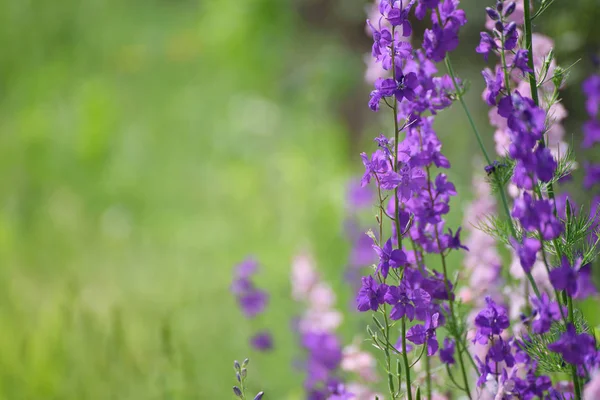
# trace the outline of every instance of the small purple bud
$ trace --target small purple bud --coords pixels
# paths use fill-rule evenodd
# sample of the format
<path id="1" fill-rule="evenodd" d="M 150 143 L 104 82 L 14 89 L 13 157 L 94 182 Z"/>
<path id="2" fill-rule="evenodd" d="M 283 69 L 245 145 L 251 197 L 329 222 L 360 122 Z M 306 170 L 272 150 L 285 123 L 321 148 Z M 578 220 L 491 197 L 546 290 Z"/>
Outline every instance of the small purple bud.
<path id="1" fill-rule="evenodd" d="M 246 378 L 247 374 L 247 370 L 246 368 L 242 368 L 241 372 L 241 376 L 242 378 Z"/>
<path id="2" fill-rule="evenodd" d="M 236 386 L 234 386 L 233 389 L 234 394 L 239 397 L 243 396 L 242 395 L 242 393 L 240 389 Z"/>
<path id="3" fill-rule="evenodd" d="M 516 8 L 516 4 L 515 2 L 511 2 L 507 7 L 504 13 L 504 16 L 507 17 L 511 15 L 515 10 Z"/>
<path id="4" fill-rule="evenodd" d="M 241 367 L 238 361 L 236 359 L 234 362 L 234 369 L 239 371 Z"/>
<path id="5" fill-rule="evenodd" d="M 495 29 L 500 32 L 502 32 L 504 29 L 504 24 L 500 21 L 496 21 L 495 25 Z"/>
<path id="6" fill-rule="evenodd" d="M 254 400 L 261 400 L 264 394 L 264 392 L 260 391 L 262 392 L 260 392 L 255 396 Z"/>
<path id="7" fill-rule="evenodd" d="M 237 381 L 241 383 L 241 377 L 239 372 L 236 372 L 236 377 Z"/>
<path id="8" fill-rule="evenodd" d="M 242 364 L 243 367 L 247 367 L 247 364 L 248 366 L 250 360 L 248 359 L 250 358 L 245 358 Z"/>
<path id="9" fill-rule="evenodd" d="M 500 19 L 500 16 L 498 12 L 494 9 L 490 7 L 486 7 L 486 9 L 485 9 L 487 14 L 492 20 L 496 21 Z"/>
<path id="10" fill-rule="evenodd" d="M 517 26 L 515 22 L 510 22 L 506 27 L 505 32 L 505 36 L 509 36 L 516 30 Z"/>
<path id="11" fill-rule="evenodd" d="M 503 1 L 505 0 L 498 0 L 496 3 L 496 7 L 497 11 L 502 12 L 503 8 Z"/>

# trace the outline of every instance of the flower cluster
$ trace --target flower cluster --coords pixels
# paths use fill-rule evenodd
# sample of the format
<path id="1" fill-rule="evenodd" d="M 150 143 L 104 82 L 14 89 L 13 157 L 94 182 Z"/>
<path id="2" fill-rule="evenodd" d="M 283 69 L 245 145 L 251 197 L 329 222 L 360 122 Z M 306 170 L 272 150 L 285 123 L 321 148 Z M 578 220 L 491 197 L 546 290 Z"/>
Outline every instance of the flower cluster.
<path id="1" fill-rule="evenodd" d="M 582 87 L 584 95 L 586 99 L 585 108 L 588 115 L 589 119 L 583 126 L 584 139 L 582 145 L 585 148 L 590 148 L 600 141 L 600 121 L 599 117 L 600 111 L 600 74 L 593 74 L 584 81 Z M 585 170 L 584 187 L 587 191 L 600 184 L 600 164 L 596 163 L 587 163 L 583 166 Z M 597 212 L 600 201 L 600 194 L 596 193 L 592 200 L 591 208 L 592 212 Z"/>
<path id="2" fill-rule="evenodd" d="M 268 302 L 269 296 L 264 290 L 257 288 L 251 278 L 258 272 L 258 262 L 251 257 L 238 264 L 234 271 L 234 278 L 230 289 L 235 296 L 242 312 L 246 318 L 252 319 L 264 312 Z M 270 332 L 266 330 L 262 330 L 250 338 L 250 344 L 259 351 L 263 351 L 270 350 L 273 346 L 273 340 Z"/>

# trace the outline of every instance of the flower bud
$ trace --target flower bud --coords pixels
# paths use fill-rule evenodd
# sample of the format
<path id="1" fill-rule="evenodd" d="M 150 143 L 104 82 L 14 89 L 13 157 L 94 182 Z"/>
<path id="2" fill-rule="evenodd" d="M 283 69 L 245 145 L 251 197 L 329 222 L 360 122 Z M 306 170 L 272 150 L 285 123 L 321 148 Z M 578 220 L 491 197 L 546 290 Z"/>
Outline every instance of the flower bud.
<path id="1" fill-rule="evenodd" d="M 492 20 L 496 21 L 500 19 L 500 16 L 498 12 L 494 9 L 490 7 L 486 7 L 486 9 L 485 9 L 487 14 Z"/>
<path id="2" fill-rule="evenodd" d="M 247 367 L 249 363 L 249 358 L 245 358 L 242 364 L 242 367 Z"/>
<path id="3" fill-rule="evenodd" d="M 247 374 L 247 370 L 246 368 L 242 368 L 241 372 L 241 376 L 242 378 L 246 378 Z"/>
<path id="4" fill-rule="evenodd" d="M 503 0 L 498 0 L 496 3 L 496 8 L 498 12 L 502 12 L 503 8 Z"/>
<path id="5" fill-rule="evenodd" d="M 240 389 L 236 386 L 234 386 L 233 389 L 234 394 L 239 397 L 243 396 L 242 395 L 242 393 Z"/>
<path id="6" fill-rule="evenodd" d="M 238 361 L 236 359 L 234 362 L 234 369 L 238 371 L 239 371 L 241 367 Z"/>
<path id="7" fill-rule="evenodd" d="M 504 13 L 504 16 L 507 17 L 511 15 L 515 10 L 516 8 L 516 4 L 515 2 L 511 2 L 507 7 Z"/>
<path id="8" fill-rule="evenodd" d="M 264 394 L 264 392 L 263 391 L 259 392 L 255 397 L 254 400 L 261 400 Z"/>
<path id="9" fill-rule="evenodd" d="M 502 32 L 504 29 L 504 24 L 500 21 L 496 21 L 495 25 L 495 29 L 500 32 Z"/>
<path id="10" fill-rule="evenodd" d="M 239 372 L 236 372 L 236 377 L 237 381 L 241 383 L 241 376 Z"/>

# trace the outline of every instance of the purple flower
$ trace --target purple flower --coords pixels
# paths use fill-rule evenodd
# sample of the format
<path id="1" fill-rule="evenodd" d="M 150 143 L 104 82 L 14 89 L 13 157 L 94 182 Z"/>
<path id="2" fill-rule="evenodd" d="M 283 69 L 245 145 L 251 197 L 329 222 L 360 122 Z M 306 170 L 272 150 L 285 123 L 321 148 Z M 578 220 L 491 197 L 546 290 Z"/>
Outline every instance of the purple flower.
<path id="1" fill-rule="evenodd" d="M 256 334 L 250 338 L 250 342 L 251 346 L 260 351 L 267 351 L 272 349 L 273 345 L 273 340 L 271 334 L 267 331 L 263 331 Z"/>
<path id="2" fill-rule="evenodd" d="M 379 175 L 383 175 L 387 174 L 390 170 L 390 163 L 387 155 L 383 150 L 379 149 L 373 153 L 370 160 L 365 152 L 361 153 L 361 157 L 363 164 L 365 168 L 365 172 L 361 180 L 361 185 L 364 186 L 370 183 L 371 178 Z"/>
<path id="3" fill-rule="evenodd" d="M 509 128 L 518 133 L 526 133 L 535 140 L 539 140 L 545 128 L 545 124 L 546 114 L 544 110 L 536 106 L 534 102 L 530 98 L 524 97 L 517 91 L 512 94 L 501 99 L 498 104 L 498 114 L 507 119 Z M 528 144 L 520 144 L 523 146 L 527 146 L 527 148 L 533 148 Z"/>
<path id="4" fill-rule="evenodd" d="M 538 230 L 543 240 L 551 240 L 559 237 L 563 229 L 562 223 L 554 216 L 552 202 L 549 200 L 533 200 L 530 194 L 525 192 L 522 197 L 515 200 L 514 207 L 511 215 L 519 220 L 524 229 L 528 231 Z"/>
<path id="5" fill-rule="evenodd" d="M 553 322 L 561 319 L 561 310 L 559 305 L 556 301 L 551 301 L 546 293 L 542 293 L 541 298 L 531 297 L 531 303 L 536 311 L 537 313 L 537 317 L 532 324 L 533 332 L 540 334 L 548 332 Z M 563 306 L 563 311 L 566 316 L 566 311 Z"/>
<path id="6" fill-rule="evenodd" d="M 426 53 L 427 57 L 436 62 L 442 61 L 445 57 L 447 52 L 453 51 L 457 47 L 459 42 L 457 31 L 450 29 L 443 29 L 436 23 L 432 25 L 432 29 L 428 29 L 424 31 L 423 48 Z"/>
<path id="7" fill-rule="evenodd" d="M 487 343 L 489 337 L 493 335 L 498 335 L 510 326 L 510 322 L 505 309 L 499 306 L 488 296 L 486 299 L 487 307 L 478 313 L 475 319 L 475 324 L 477 328 L 476 334 L 473 343 L 478 342 L 482 344 Z"/>
<path id="8" fill-rule="evenodd" d="M 440 361 L 445 364 L 451 365 L 455 364 L 454 354 L 455 350 L 455 344 L 454 340 L 450 339 L 447 336 L 444 340 L 444 344 L 439 353 Z"/>
<path id="9" fill-rule="evenodd" d="M 482 386 L 486 383 L 488 375 L 492 372 L 487 362 L 486 363 L 482 362 L 480 358 L 476 355 L 475 354 L 474 358 L 477 364 L 480 375 L 477 381 L 477 386 L 481 387 Z"/>
<path id="10" fill-rule="evenodd" d="M 431 302 L 431 296 L 425 290 L 418 288 L 413 290 L 404 288 L 404 285 L 399 286 L 390 286 L 384 298 L 387 303 L 393 306 L 389 316 L 393 320 L 398 320 L 406 316 L 411 322 L 414 318 L 416 310 L 420 312 L 425 311 Z"/>
<path id="11" fill-rule="evenodd" d="M 402 28 L 403 36 L 410 37 L 412 30 L 411 25 L 408 19 L 408 16 L 414 3 L 414 0 L 408 2 L 405 8 L 401 8 L 404 1 L 386 0 L 381 0 L 379 7 L 380 13 L 389 21 L 392 26 L 401 26 Z"/>
<path id="12" fill-rule="evenodd" d="M 538 239 L 528 237 L 523 240 L 523 244 L 519 244 L 513 241 L 513 245 L 517 251 L 518 256 L 522 267 L 526 273 L 530 273 L 531 270 L 536 260 L 537 253 L 541 248 L 541 244 Z"/>
<path id="13" fill-rule="evenodd" d="M 434 9 L 438 7 L 439 1 L 440 0 L 419 0 L 418 3 L 417 7 L 415 11 L 415 14 L 418 19 L 421 20 L 425 17 L 428 8 L 429 9 Z"/>
<path id="14" fill-rule="evenodd" d="M 495 340 L 490 348 L 489 348 L 487 357 L 486 358 L 496 363 L 505 362 L 507 367 L 511 368 L 515 365 L 515 360 L 511 352 L 511 346 L 500 337 Z"/>
<path id="15" fill-rule="evenodd" d="M 585 175 L 583 183 L 584 188 L 589 189 L 596 185 L 600 183 L 600 164 L 594 164 L 586 163 L 584 166 L 585 171 Z"/>
<path id="16" fill-rule="evenodd" d="M 580 267 L 578 274 L 579 277 L 577 287 L 579 288 L 574 296 L 574 298 L 579 300 L 583 300 L 592 295 L 597 295 L 598 291 L 595 285 L 592 277 L 591 264 L 587 264 Z"/>
<path id="17" fill-rule="evenodd" d="M 587 355 L 595 351 L 595 342 L 593 337 L 586 333 L 577 334 L 576 330 L 573 324 L 568 324 L 566 330 L 557 341 L 548 345 L 548 349 L 553 352 L 560 353 L 565 361 L 570 364 L 579 365 L 583 364 L 586 356 Z"/>
<path id="18" fill-rule="evenodd" d="M 391 238 L 386 241 L 383 248 L 373 244 L 373 248 L 376 252 L 379 258 L 379 263 L 377 269 L 383 276 L 385 279 L 388 276 L 389 268 L 398 268 L 406 264 L 406 254 L 402 250 L 398 249 L 393 249 L 392 242 Z"/>
<path id="19" fill-rule="evenodd" d="M 245 292 L 238 297 L 238 303 L 241 307 L 242 311 L 247 318 L 252 318 L 259 314 L 263 312 L 266 307 L 268 300 L 268 294 L 258 289 L 253 288 Z"/>
<path id="20" fill-rule="evenodd" d="M 427 318 L 424 325 L 419 324 L 412 327 L 407 331 L 406 339 L 417 345 L 421 345 L 427 343 L 427 354 L 430 356 L 434 355 L 438 348 L 438 343 L 435 330 L 438 328 L 440 313 L 436 313 Z"/>
<path id="21" fill-rule="evenodd" d="M 410 72 L 405 75 L 401 69 L 400 65 L 395 65 L 395 78 L 396 82 L 394 90 L 392 92 L 395 96 L 398 102 L 405 98 L 410 101 L 414 100 L 415 96 L 415 90 L 419 85 L 419 81 L 416 74 L 414 72 Z"/>
<path id="22" fill-rule="evenodd" d="M 486 101 L 488 105 L 493 106 L 497 104 L 497 97 L 504 87 L 503 86 L 503 73 L 501 68 L 497 66 L 495 74 L 487 67 L 482 73 L 486 84 L 486 88 L 484 92 L 484 96 Z"/>
<path id="23" fill-rule="evenodd" d="M 525 49 L 519 49 L 515 54 L 512 64 L 511 69 L 519 69 L 523 74 L 527 73 L 531 73 L 533 72 L 529 67 L 527 63 L 529 58 L 528 56 L 529 52 Z"/>
<path id="24" fill-rule="evenodd" d="M 469 248 L 463 245 L 460 240 L 460 234 L 462 227 L 458 227 L 455 235 L 451 229 L 449 229 L 449 235 L 444 235 L 443 241 L 445 249 L 456 249 L 454 250 L 463 249 L 469 252 Z"/>
<path id="25" fill-rule="evenodd" d="M 515 22 L 511 22 L 504 27 L 504 48 L 509 51 L 514 49 L 516 47 L 518 39 L 517 26 Z"/>
<path id="26" fill-rule="evenodd" d="M 582 85 L 583 91 L 586 96 L 586 110 L 591 118 L 595 118 L 597 117 L 600 105 L 600 75 L 592 75 L 584 81 Z"/>
<path id="27" fill-rule="evenodd" d="M 305 385 L 310 388 L 314 386 L 319 382 L 326 382 L 330 379 L 331 373 L 337 369 L 342 359 L 342 350 L 339 341 L 335 335 L 330 333 L 324 333 L 308 332 L 303 334 L 301 339 L 303 347 L 307 349 L 308 353 L 308 358 L 306 364 L 308 374 Z"/>
<path id="28" fill-rule="evenodd" d="M 494 39 L 486 32 L 480 32 L 480 42 L 476 49 L 476 53 L 483 54 L 485 60 L 487 61 L 490 52 L 499 49 Z"/>
<path id="29" fill-rule="evenodd" d="M 370 276 L 362 277 L 362 286 L 359 291 L 358 295 L 356 299 L 357 305 L 357 309 L 362 312 L 370 310 L 375 311 L 378 309 L 379 305 L 384 303 L 384 297 L 387 291 L 387 285 L 383 284 L 378 284 L 373 277 L 369 275 Z"/>
<path id="30" fill-rule="evenodd" d="M 578 258 L 573 266 L 570 263 L 567 257 L 563 256 L 561 262 L 561 266 L 550 271 L 549 277 L 552 284 L 556 290 L 565 290 L 569 296 L 574 296 L 578 289 L 578 273 L 582 262 L 581 258 Z"/>
<path id="31" fill-rule="evenodd" d="M 584 140 L 583 138 L 582 147 L 585 148 L 590 148 L 595 144 L 600 142 L 600 121 L 596 120 L 591 120 L 586 122 L 583 126 Z"/>

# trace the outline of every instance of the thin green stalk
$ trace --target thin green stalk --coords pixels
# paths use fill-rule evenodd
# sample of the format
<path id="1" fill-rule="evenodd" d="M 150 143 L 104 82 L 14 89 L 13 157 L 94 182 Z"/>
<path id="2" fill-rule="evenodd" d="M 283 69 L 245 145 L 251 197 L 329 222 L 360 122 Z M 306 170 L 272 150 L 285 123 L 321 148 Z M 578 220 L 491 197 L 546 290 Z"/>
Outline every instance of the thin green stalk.
<path id="1" fill-rule="evenodd" d="M 447 55 L 445 59 L 446 66 L 456 91 L 460 103 L 466 115 L 470 125 L 475 135 L 485 159 L 488 164 L 493 164 L 486 150 L 478 130 L 467 106 L 464 100 L 458 84 L 456 78 L 449 56 Z M 515 239 L 518 239 L 512 220 L 503 186 L 500 181 L 496 171 L 494 169 L 493 173 L 498 185 L 502 204 L 503 204 L 503 208 L 507 216 L 511 233 Z M 540 297 L 540 292 L 530 272 L 529 274 L 528 272 L 527 277 L 537 297 Z"/>
<path id="2" fill-rule="evenodd" d="M 532 99 L 537 106 L 539 106 L 539 98 L 533 60 L 532 26 L 531 7 L 530 0 L 524 0 L 524 14 L 525 36 L 525 44 L 528 51 L 528 66 L 533 72 L 529 73 L 529 80 Z M 576 400 L 581 400 L 581 391 L 579 379 L 577 373 L 576 367 L 572 365 L 572 375 L 574 386 Z M 553 201 L 553 207 L 554 215 L 557 216 L 557 211 L 553 186 L 551 182 L 548 187 L 548 195 Z M 571 296 L 567 296 L 567 304 L 569 312 L 569 319 L 572 324 L 574 321 L 573 305 Z M 560 257 L 560 251 L 555 240 L 553 243 L 558 256 Z M 543 146 L 545 146 L 545 141 L 543 135 L 540 141 Z"/>
<path id="3" fill-rule="evenodd" d="M 402 318 L 401 326 L 402 342 L 402 353 L 404 364 L 405 375 L 407 391 L 407 396 L 408 400 L 412 400 L 412 394 L 410 373 L 410 369 L 408 359 L 406 341 L 406 314 Z"/>
<path id="4" fill-rule="evenodd" d="M 386 361 L 386 366 L 388 378 L 388 388 L 390 392 L 391 399 L 397 399 L 395 388 L 394 389 L 393 377 L 391 371 L 391 358 L 389 350 L 389 322 L 387 316 L 387 308 L 384 303 L 384 310 L 385 334 L 386 344 L 384 349 Z"/>
<path id="5" fill-rule="evenodd" d="M 451 295 L 446 260 L 446 258 L 442 250 L 441 242 L 439 238 L 439 234 L 437 229 L 434 229 L 437 246 L 440 250 L 440 256 L 441 258 L 443 271 L 445 288 L 448 295 L 451 322 L 455 327 L 457 326 L 455 313 L 454 312 L 454 301 Z M 463 357 L 461 352 L 458 352 L 458 357 L 465 388 L 465 392 L 470 400 L 471 399 L 471 395 Z M 430 167 L 427 167 L 428 189 L 429 196 L 432 203 L 434 202 L 433 194 L 431 188 L 431 180 Z M 460 337 L 455 337 L 457 343 L 460 341 Z M 452 332 L 457 332 L 454 328 Z"/>
<path id="6" fill-rule="evenodd" d="M 426 396 L 427 400 L 431 400 L 432 392 L 431 372 L 430 367 L 430 359 L 428 354 L 426 352 L 425 356 L 425 360 L 426 380 Z"/>

